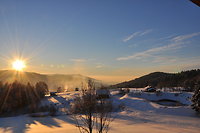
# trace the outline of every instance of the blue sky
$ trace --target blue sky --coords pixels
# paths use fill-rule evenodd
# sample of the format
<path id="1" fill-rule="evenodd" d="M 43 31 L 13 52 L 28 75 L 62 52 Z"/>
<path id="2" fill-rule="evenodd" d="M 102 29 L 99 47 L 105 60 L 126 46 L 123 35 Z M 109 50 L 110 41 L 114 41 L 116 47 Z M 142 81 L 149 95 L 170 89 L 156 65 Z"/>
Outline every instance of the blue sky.
<path id="1" fill-rule="evenodd" d="M 0 69 L 10 69 L 12 61 L 18 58 L 26 60 L 27 64 L 26 71 L 31 71 L 43 73 L 83 74 L 92 77 L 109 82 L 117 82 L 132 79 L 141 75 L 156 71 L 173 72 L 177 72 L 183 70 L 198 68 L 200 67 L 200 24 L 200 8 L 188 0 L 153 0 L 149 1 L 145 0 L 83 0 L 28 0 L 0 0 Z"/>

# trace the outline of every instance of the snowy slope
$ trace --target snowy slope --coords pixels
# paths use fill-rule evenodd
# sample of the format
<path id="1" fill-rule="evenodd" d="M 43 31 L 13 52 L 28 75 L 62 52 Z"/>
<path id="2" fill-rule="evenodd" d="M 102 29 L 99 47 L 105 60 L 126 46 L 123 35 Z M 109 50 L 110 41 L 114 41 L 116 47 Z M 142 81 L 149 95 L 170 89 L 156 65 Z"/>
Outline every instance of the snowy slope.
<path id="1" fill-rule="evenodd" d="M 198 133 L 200 130 L 200 124 L 199 126 L 200 119 L 194 111 L 190 107 L 191 102 L 189 100 L 192 95 L 191 93 L 180 93 L 178 96 L 171 92 L 163 92 L 162 95 L 156 95 L 156 93 L 138 93 L 131 91 L 131 93 L 124 95 L 119 95 L 118 92 L 113 90 L 111 93 L 112 95 L 112 100 L 115 108 L 121 106 L 123 110 L 116 110 L 116 112 L 113 112 L 113 116 L 115 119 L 111 124 L 110 133 L 146 133 L 147 131 L 150 133 L 181 133 Z M 41 102 L 41 106 L 47 105 L 51 104 L 59 108 L 59 116 L 53 117 L 49 116 L 45 117 L 30 117 L 27 115 L 15 116 L 17 117 L 0 118 L 0 132 L 13 133 L 22 133 L 26 132 L 35 133 L 63 132 L 78 133 L 78 129 L 74 126 L 74 122 L 70 115 L 66 115 L 64 108 L 68 109 L 70 102 L 80 93 L 76 92 L 66 92 L 64 93 L 59 93 L 58 96 L 52 97 L 48 97 Z M 167 99 L 165 98 L 179 101 L 186 104 L 186 106 L 181 106 L 173 107 L 160 105 L 150 101 L 153 100 Z"/>
<path id="2" fill-rule="evenodd" d="M 155 93 L 143 92 L 131 92 L 129 95 L 133 97 L 143 98 L 144 99 L 152 101 L 155 100 L 155 101 L 158 100 L 167 99 L 171 100 L 178 101 L 181 103 L 188 105 L 191 105 L 191 101 L 190 100 L 193 94 L 188 92 L 159 92 Z"/>

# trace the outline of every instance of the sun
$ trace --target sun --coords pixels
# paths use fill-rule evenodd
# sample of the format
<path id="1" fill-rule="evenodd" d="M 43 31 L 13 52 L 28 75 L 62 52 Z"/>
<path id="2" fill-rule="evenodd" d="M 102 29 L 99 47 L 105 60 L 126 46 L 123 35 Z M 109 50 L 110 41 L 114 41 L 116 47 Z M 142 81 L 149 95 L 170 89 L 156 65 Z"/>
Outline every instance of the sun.
<path id="1" fill-rule="evenodd" d="M 23 71 L 26 66 L 24 61 L 22 60 L 15 60 L 12 64 L 12 68 L 17 71 Z"/>

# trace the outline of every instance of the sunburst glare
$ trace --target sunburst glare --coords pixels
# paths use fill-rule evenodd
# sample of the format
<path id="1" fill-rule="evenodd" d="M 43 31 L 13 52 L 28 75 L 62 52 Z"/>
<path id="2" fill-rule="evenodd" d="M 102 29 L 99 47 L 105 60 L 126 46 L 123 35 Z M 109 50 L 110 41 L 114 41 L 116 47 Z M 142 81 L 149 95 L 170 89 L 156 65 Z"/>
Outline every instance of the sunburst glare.
<path id="1" fill-rule="evenodd" d="M 15 60 L 12 64 L 12 68 L 17 71 L 23 71 L 25 69 L 26 65 L 24 61 L 22 60 Z"/>

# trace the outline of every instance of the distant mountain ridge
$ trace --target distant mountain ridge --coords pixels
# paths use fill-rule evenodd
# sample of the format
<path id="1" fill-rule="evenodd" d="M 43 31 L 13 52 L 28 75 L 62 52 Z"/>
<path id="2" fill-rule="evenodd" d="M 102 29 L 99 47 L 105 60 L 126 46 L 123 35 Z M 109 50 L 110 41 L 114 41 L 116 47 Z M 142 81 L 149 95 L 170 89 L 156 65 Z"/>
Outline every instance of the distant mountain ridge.
<path id="1" fill-rule="evenodd" d="M 200 69 L 197 69 L 193 70 L 184 71 L 177 73 L 173 73 L 155 72 L 151 73 L 135 79 L 133 80 L 128 81 L 116 84 L 111 86 L 113 88 L 138 88 L 145 87 L 149 85 L 151 86 L 160 88 L 165 87 L 184 87 L 190 89 L 194 89 L 195 84 L 199 83 L 200 81 Z"/>
<path id="2" fill-rule="evenodd" d="M 58 87 L 62 87 L 69 90 L 73 89 L 77 87 L 79 88 L 83 85 L 81 84 L 87 83 L 87 82 L 89 79 L 94 81 L 97 84 L 101 84 L 101 81 L 85 76 L 78 74 L 41 74 L 33 72 L 19 72 L 11 70 L 0 70 L 0 81 L 5 82 L 3 83 L 9 82 L 9 83 L 14 81 L 16 80 L 21 82 L 25 84 L 29 82 L 30 83 L 34 85 L 35 84 L 40 81 L 42 81 L 48 84 L 50 90 L 53 91 L 57 90 Z"/>

